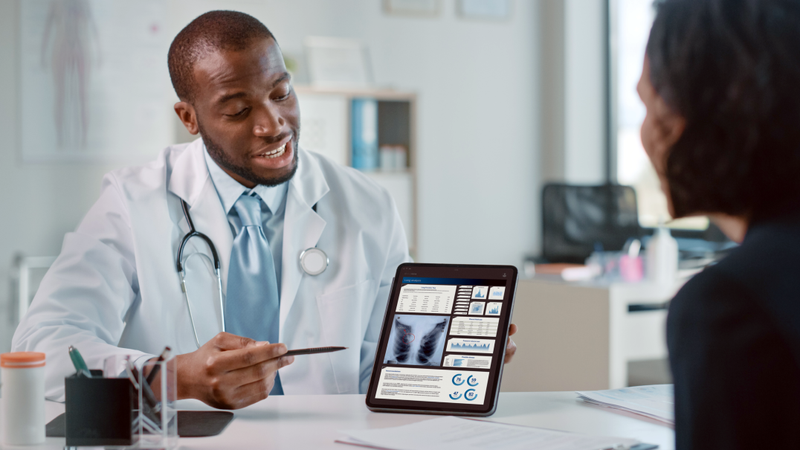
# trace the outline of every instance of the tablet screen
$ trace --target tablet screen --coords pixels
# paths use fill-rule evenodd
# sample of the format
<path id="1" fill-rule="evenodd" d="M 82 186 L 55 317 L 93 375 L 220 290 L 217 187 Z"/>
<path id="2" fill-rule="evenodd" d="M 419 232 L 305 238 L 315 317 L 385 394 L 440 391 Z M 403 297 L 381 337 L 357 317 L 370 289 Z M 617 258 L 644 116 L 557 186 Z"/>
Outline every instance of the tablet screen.
<path id="1" fill-rule="evenodd" d="M 506 341 L 516 282 L 516 268 L 509 266 L 486 266 L 403 264 L 398 270 L 385 318 L 368 397 L 368 406 L 446 412 L 485 413 L 492 410 L 505 353 Z"/>

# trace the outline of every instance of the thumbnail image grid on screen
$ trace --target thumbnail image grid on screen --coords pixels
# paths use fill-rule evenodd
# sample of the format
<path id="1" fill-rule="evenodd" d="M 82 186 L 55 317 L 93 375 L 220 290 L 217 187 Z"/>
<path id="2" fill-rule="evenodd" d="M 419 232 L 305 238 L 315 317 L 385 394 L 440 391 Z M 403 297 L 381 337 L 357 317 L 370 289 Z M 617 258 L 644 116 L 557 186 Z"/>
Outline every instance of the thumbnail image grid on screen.
<path id="1" fill-rule="evenodd" d="M 387 344 L 384 349 L 383 365 L 398 365 L 454 368 L 467 367 L 472 369 L 489 370 L 493 366 L 492 361 L 496 346 L 504 347 L 496 342 L 500 328 L 500 318 L 505 297 L 505 280 L 437 279 L 422 278 L 401 285 L 397 305 L 392 312 L 391 329 Z M 432 284 L 437 282 L 448 282 L 453 284 Z"/>

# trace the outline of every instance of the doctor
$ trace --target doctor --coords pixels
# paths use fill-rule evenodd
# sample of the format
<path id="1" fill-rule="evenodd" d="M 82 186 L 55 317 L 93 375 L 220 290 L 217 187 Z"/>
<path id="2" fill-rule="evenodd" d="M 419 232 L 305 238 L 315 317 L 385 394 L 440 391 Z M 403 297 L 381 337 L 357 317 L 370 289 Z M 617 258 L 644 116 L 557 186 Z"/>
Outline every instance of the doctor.
<path id="1" fill-rule="evenodd" d="M 14 334 L 12 349 L 47 353 L 47 398 L 63 400 L 63 378 L 74 372 L 67 351 L 69 344 L 78 347 L 91 368 L 101 368 L 105 357 L 132 354 L 140 366 L 169 344 L 177 355 L 178 398 L 195 398 L 219 408 L 241 408 L 275 394 L 365 393 L 391 283 L 397 265 L 410 260 L 402 224 L 390 194 L 366 177 L 298 147 L 300 123 L 297 101 L 276 40 L 260 21 L 239 12 L 213 11 L 198 17 L 178 34 L 169 51 L 170 76 L 180 100 L 174 109 L 189 132 L 203 137 L 191 143 L 167 147 L 152 164 L 110 172 L 104 179 L 101 196 L 74 233 L 66 234 L 61 254 L 44 278 L 27 315 Z M 221 289 L 214 272 L 214 254 L 203 238 L 189 238 L 182 255 L 188 298 L 186 302 L 175 262 L 184 236 L 191 231 L 187 219 L 214 244 L 220 264 Z M 301 267 L 300 254 L 316 247 L 331 257 L 326 270 L 315 276 Z M 342 352 L 297 357 L 282 356 L 288 349 L 331 345 L 350 347 Z M 510 341 L 507 360 L 516 348 Z"/>

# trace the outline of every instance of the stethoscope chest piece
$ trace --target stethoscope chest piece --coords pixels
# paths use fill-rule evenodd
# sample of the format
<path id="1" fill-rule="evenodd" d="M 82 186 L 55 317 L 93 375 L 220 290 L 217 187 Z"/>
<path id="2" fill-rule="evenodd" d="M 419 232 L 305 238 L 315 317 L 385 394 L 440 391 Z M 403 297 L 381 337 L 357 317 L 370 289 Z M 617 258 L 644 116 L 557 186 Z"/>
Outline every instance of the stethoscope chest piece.
<path id="1" fill-rule="evenodd" d="M 313 276 L 321 274 L 326 270 L 329 263 L 329 260 L 325 252 L 316 247 L 312 247 L 302 252 L 300 256 L 300 263 L 304 271 L 308 274 Z"/>

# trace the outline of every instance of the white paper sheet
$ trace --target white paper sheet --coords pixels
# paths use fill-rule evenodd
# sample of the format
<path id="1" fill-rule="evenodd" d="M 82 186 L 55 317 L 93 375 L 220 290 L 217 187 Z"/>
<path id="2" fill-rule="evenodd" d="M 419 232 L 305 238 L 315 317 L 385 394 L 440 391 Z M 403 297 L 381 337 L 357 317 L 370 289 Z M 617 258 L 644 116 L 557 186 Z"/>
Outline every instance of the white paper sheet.
<path id="1" fill-rule="evenodd" d="M 506 450 L 599 450 L 621 446 L 628 447 L 639 442 L 633 439 L 608 437 L 599 437 L 521 426 L 451 417 L 442 417 L 397 427 L 378 429 L 343 431 L 349 438 L 338 442 L 384 449 L 400 450 L 481 450 L 489 448 Z"/>
<path id="2" fill-rule="evenodd" d="M 648 417 L 674 425 L 674 397 L 673 384 L 642 386 L 612 390 L 592 391 L 578 391 L 579 398 L 586 402 L 606 407 L 630 412 Z"/>

